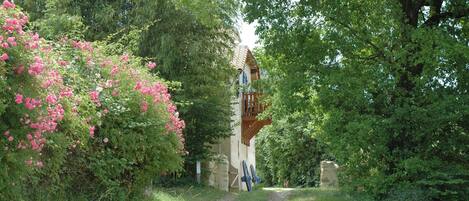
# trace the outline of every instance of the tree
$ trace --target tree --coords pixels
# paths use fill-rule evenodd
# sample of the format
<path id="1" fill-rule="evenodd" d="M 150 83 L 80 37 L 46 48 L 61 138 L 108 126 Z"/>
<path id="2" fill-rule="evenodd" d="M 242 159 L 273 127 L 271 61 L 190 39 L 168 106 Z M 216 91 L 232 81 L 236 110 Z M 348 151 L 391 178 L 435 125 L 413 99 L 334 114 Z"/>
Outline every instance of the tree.
<path id="1" fill-rule="evenodd" d="M 269 74 L 273 82 L 272 100 L 273 118 L 291 107 L 310 115 L 313 136 L 329 145 L 328 149 L 343 167 L 342 182 L 352 190 L 363 190 L 381 199 L 388 197 L 392 200 L 400 196 L 416 194 L 401 191 L 425 194 L 436 200 L 461 200 L 468 196 L 469 176 L 469 157 L 467 153 L 469 109 L 469 75 L 467 66 L 469 61 L 468 2 L 463 0 L 447 1 L 440 0 L 362 1 L 261 1 L 245 0 L 246 19 L 251 22 L 255 20 L 259 23 L 258 32 L 264 45 L 266 55 L 278 65 Z"/>
<path id="2" fill-rule="evenodd" d="M 39 31 L 48 29 L 48 36 L 52 37 L 61 36 L 72 31 L 65 29 L 59 29 L 52 27 L 44 28 L 46 24 L 56 24 L 49 21 L 64 15 L 78 17 L 87 30 L 79 29 L 85 39 L 113 44 L 113 48 L 107 49 L 112 53 L 130 52 L 136 55 L 149 59 L 156 60 L 158 66 L 153 72 L 168 80 L 180 82 L 181 87 L 173 92 L 174 98 L 180 108 L 180 117 L 186 121 L 187 126 L 185 130 L 186 148 L 186 162 L 188 171 L 194 171 L 193 165 L 196 160 L 203 160 L 210 157 L 210 144 L 231 134 L 230 121 L 231 115 L 229 81 L 234 73 L 230 64 L 234 35 L 234 18 L 237 13 L 238 5 L 237 0 L 220 1 L 208 0 L 187 1 L 183 0 L 145 0 L 131 1 L 127 0 L 113 1 L 96 0 L 92 1 L 64 1 L 50 0 L 42 4 L 33 1 L 25 0 L 19 2 L 30 12 L 37 24 L 41 25 Z"/>

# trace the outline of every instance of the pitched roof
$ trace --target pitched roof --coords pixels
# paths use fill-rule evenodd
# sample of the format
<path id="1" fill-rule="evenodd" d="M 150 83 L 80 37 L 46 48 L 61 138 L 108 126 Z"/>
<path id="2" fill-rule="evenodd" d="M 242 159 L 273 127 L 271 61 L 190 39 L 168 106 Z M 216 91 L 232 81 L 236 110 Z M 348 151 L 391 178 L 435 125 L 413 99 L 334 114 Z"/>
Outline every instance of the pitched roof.
<path id="1" fill-rule="evenodd" d="M 233 56 L 232 63 L 236 69 L 243 69 L 245 63 L 248 63 L 251 68 L 252 69 L 256 69 L 258 68 L 257 63 L 254 57 L 248 47 L 243 45 L 238 45 L 240 46 L 235 47 Z"/>

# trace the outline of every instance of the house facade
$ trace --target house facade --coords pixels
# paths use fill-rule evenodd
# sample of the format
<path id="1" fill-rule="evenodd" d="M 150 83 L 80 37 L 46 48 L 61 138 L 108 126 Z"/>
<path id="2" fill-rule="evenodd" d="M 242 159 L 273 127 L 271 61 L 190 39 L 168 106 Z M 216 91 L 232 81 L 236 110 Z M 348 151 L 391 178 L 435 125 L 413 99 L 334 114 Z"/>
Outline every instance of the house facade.
<path id="1" fill-rule="evenodd" d="M 260 94 L 251 89 L 249 84 L 257 80 L 261 79 L 261 71 L 251 51 L 245 46 L 237 46 L 234 50 L 234 55 L 232 61 L 233 66 L 238 70 L 238 80 L 233 81 L 238 90 L 236 96 L 233 97 L 233 102 L 232 107 L 234 114 L 232 118 L 233 135 L 220 141 L 219 143 L 212 146 L 214 152 L 218 154 L 216 158 L 208 164 L 209 173 L 208 178 L 208 184 L 225 191 L 236 190 L 247 190 L 246 183 L 240 179 L 244 176 L 242 162 L 245 161 L 249 170 L 249 174 L 253 174 L 250 169 L 251 164 L 255 168 L 256 164 L 255 151 L 255 136 L 263 126 L 271 123 L 271 120 L 257 120 L 257 115 L 263 112 L 266 106 L 259 101 Z"/>

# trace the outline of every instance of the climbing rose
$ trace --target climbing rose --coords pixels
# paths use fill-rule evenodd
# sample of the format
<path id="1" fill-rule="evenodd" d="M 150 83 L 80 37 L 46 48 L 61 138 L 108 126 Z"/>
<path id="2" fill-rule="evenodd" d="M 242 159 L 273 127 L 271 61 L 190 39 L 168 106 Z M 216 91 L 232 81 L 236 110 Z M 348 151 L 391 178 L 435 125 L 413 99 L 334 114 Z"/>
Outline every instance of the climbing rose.
<path id="1" fill-rule="evenodd" d="M 14 4 L 7 0 L 4 0 L 3 5 L 3 7 L 7 9 L 11 8 L 15 8 L 15 4 Z"/>
<path id="2" fill-rule="evenodd" d="M 30 65 L 29 71 L 28 69 L 29 74 L 34 75 L 38 75 L 42 73 L 44 66 L 44 65 L 41 58 L 37 56 L 34 59 L 34 63 Z"/>
<path id="3" fill-rule="evenodd" d="M 14 140 L 14 137 L 13 136 L 9 136 L 8 139 L 9 143 L 10 142 Z"/>
<path id="4" fill-rule="evenodd" d="M 89 128 L 89 133 L 91 138 L 94 138 L 95 130 L 95 126 L 93 126 Z"/>
<path id="5" fill-rule="evenodd" d="M 141 104 L 141 112 L 146 112 L 148 109 L 148 103 L 145 101 L 144 100 Z"/>
<path id="6" fill-rule="evenodd" d="M 7 41 L 9 41 L 7 42 L 11 44 L 11 46 L 17 46 L 17 45 L 15 37 L 8 37 Z"/>
<path id="7" fill-rule="evenodd" d="M 23 73 L 24 71 L 24 66 L 23 65 L 19 65 L 15 70 L 15 73 L 18 74 L 18 75 Z"/>
<path id="8" fill-rule="evenodd" d="M 150 62 L 146 65 L 150 68 L 148 69 L 154 69 L 156 67 L 156 63 L 152 62 Z"/>
<path id="9" fill-rule="evenodd" d="M 47 103 L 52 104 L 56 104 L 57 102 L 57 97 L 55 95 L 51 94 L 47 96 L 46 99 Z"/>
<path id="10" fill-rule="evenodd" d="M 3 53 L 0 57 L 1 62 L 2 61 L 5 61 L 9 59 L 9 57 L 7 53 Z"/>
<path id="11" fill-rule="evenodd" d="M 129 58 L 129 55 L 127 54 L 123 54 L 121 57 L 121 61 L 124 62 L 128 62 Z"/>
<path id="12" fill-rule="evenodd" d="M 17 104 L 21 104 L 23 101 L 23 96 L 20 94 L 16 94 L 15 101 Z"/>
<path id="13" fill-rule="evenodd" d="M 90 95 L 89 93 L 91 99 L 94 103 L 98 104 L 100 103 L 99 98 L 99 92 L 97 91 L 92 91 L 91 93 L 90 91 Z"/>

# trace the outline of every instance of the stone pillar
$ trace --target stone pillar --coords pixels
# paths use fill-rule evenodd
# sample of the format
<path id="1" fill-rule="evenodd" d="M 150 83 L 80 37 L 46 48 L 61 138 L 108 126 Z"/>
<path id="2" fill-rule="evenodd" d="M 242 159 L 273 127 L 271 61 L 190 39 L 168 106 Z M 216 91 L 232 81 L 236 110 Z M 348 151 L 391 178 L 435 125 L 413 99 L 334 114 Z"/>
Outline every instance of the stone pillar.
<path id="1" fill-rule="evenodd" d="M 208 164 L 209 175 L 208 176 L 208 184 L 209 186 L 216 187 L 216 178 L 217 170 L 217 166 L 215 161 L 209 161 Z"/>
<path id="2" fill-rule="evenodd" d="M 221 160 L 219 164 L 218 165 L 218 176 L 217 174 L 218 189 L 228 192 L 229 190 L 229 163 L 228 158 L 224 155 L 222 155 L 220 159 Z"/>
<path id="3" fill-rule="evenodd" d="M 208 185 L 221 190 L 225 191 L 229 191 L 229 162 L 226 156 L 222 154 L 218 155 L 215 161 L 210 161 L 208 164 L 209 173 L 208 178 Z"/>
<path id="4" fill-rule="evenodd" d="M 337 171 L 339 167 L 335 162 L 331 161 L 321 161 L 320 168 L 321 168 L 320 183 L 320 187 L 323 188 L 338 188 L 339 186 L 338 178 L 337 175 Z"/>

